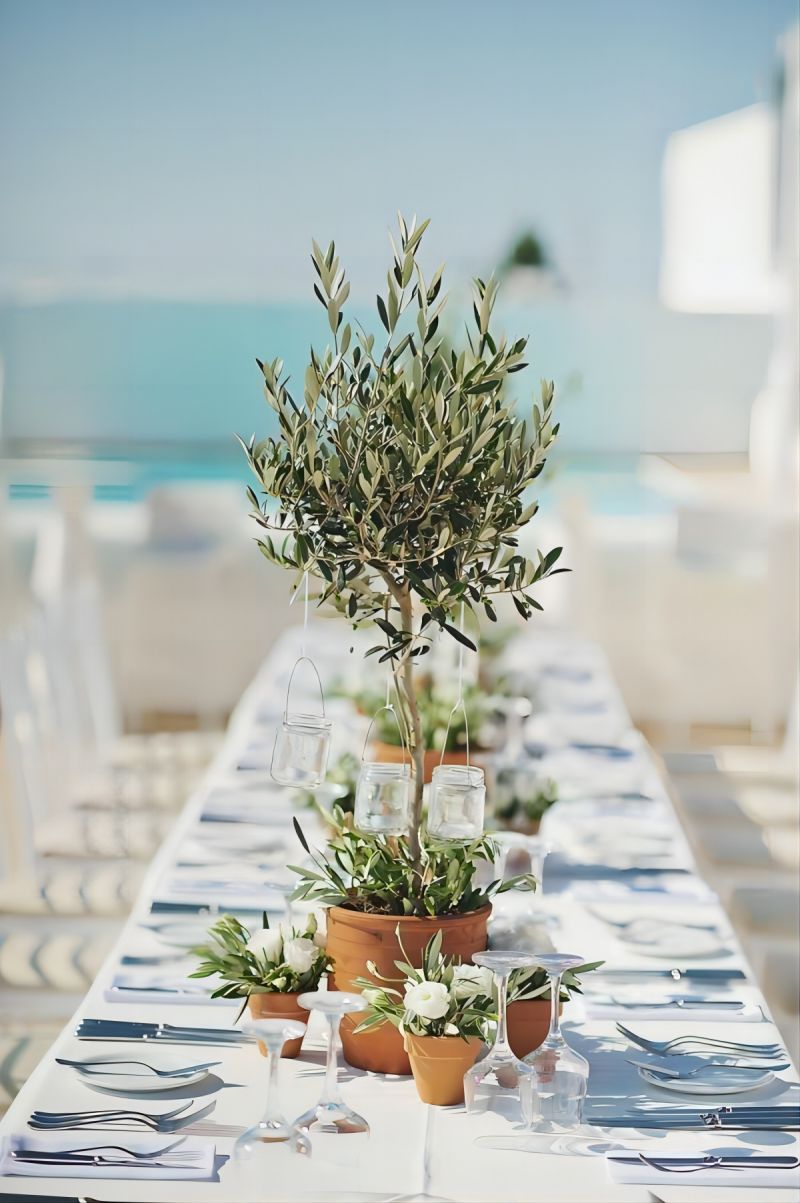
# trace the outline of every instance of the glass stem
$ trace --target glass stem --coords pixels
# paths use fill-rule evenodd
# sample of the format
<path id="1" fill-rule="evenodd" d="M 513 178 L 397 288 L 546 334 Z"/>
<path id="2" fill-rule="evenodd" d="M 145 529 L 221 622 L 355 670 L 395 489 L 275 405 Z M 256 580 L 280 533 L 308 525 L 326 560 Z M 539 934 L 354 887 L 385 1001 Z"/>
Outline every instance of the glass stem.
<path id="1" fill-rule="evenodd" d="M 562 976 L 561 972 L 551 976 L 551 1014 L 550 1029 L 547 1038 L 548 1042 L 560 1042 L 561 1038 L 560 1027 L 560 997 Z"/>
<path id="2" fill-rule="evenodd" d="M 268 1077 L 266 1105 L 264 1115 L 264 1121 L 268 1122 L 276 1119 L 283 1120 L 279 1110 L 278 1095 L 278 1075 L 282 1049 L 284 1041 L 281 1035 L 277 1042 L 273 1041 L 267 1042 Z"/>
<path id="3" fill-rule="evenodd" d="M 337 1103 L 341 1101 L 338 1079 L 338 1063 L 337 1052 L 338 1048 L 340 1015 L 327 1015 L 329 1027 L 329 1033 L 326 1068 L 325 1082 L 320 1103 Z"/>
<path id="4" fill-rule="evenodd" d="M 511 1052 L 507 1039 L 507 999 L 508 983 L 510 971 L 495 971 L 495 978 L 497 986 L 498 1000 L 498 1015 L 496 1036 L 493 1051 Z"/>

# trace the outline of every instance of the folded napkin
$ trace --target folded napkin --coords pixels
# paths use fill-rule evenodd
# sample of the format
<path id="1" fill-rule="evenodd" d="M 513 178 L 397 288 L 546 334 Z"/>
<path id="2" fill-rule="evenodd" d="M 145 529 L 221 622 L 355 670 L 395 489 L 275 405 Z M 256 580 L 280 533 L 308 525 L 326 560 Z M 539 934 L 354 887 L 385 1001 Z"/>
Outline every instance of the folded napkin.
<path id="1" fill-rule="evenodd" d="M 223 998 L 210 999 L 211 986 L 198 979 L 179 979 L 175 977 L 160 976 L 143 979 L 141 976 L 133 974 L 118 974 L 113 978 L 112 985 L 104 991 L 104 1000 L 114 1003 L 132 1004 L 143 1003 L 149 1004 L 212 1005 L 231 1005 L 242 1000 Z"/>
<path id="2" fill-rule="evenodd" d="M 639 1150 L 615 1150 L 605 1153 L 606 1170 L 612 1181 L 632 1184 L 691 1187 L 695 1190 L 704 1186 L 796 1188 L 800 1187 L 800 1171 L 796 1168 L 766 1168 L 755 1165 L 749 1167 L 743 1159 L 741 1168 L 732 1169 L 704 1168 L 688 1173 L 661 1171 L 640 1161 Z M 667 1152 L 663 1147 L 640 1151 L 647 1157 L 661 1164 L 676 1158 L 701 1158 L 709 1154 L 706 1150 L 676 1151 L 671 1149 Z M 774 1156 L 791 1155 L 793 1150 L 781 1146 L 774 1151 Z M 727 1156 L 744 1157 L 748 1154 L 742 1148 L 735 1151 L 727 1150 Z M 763 1150 L 753 1153 L 754 1157 L 773 1155 L 771 1150 Z M 724 1151 L 718 1148 L 709 1153 L 713 1156 L 725 1156 Z"/>
<path id="3" fill-rule="evenodd" d="M 215 1174 L 215 1145 L 198 1139 L 186 1138 L 172 1150 L 161 1164 L 147 1165 L 131 1157 L 124 1165 L 50 1164 L 43 1162 L 21 1162 L 12 1157 L 12 1151 L 23 1149 L 57 1154 L 64 1151 L 114 1145 L 118 1143 L 124 1148 L 138 1153 L 159 1150 L 176 1143 L 167 1136 L 145 1136 L 127 1132 L 122 1133 L 104 1132 L 81 1132 L 53 1134 L 37 1137 L 27 1134 L 6 1136 L 0 1148 L 0 1175 L 86 1179 L 159 1180 L 210 1180 Z M 107 1149 L 103 1156 L 124 1158 L 124 1154 Z M 189 1155 L 185 1163 L 179 1159 L 179 1154 Z"/>

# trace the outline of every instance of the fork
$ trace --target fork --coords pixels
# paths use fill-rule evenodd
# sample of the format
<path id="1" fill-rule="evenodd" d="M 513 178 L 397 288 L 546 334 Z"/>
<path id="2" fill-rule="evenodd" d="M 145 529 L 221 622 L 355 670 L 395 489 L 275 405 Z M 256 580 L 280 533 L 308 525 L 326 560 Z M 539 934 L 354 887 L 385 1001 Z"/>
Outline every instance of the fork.
<path id="1" fill-rule="evenodd" d="M 105 1067 L 134 1065 L 145 1067 L 158 1077 L 177 1078 L 217 1066 L 222 1062 L 217 1061 L 202 1063 L 177 1069 L 159 1069 L 143 1061 L 128 1059 L 98 1062 L 91 1062 L 79 1061 L 56 1057 L 55 1060 L 57 1064 L 76 1068 L 85 1073 L 103 1074 L 114 1073 L 114 1069 L 110 1071 Z"/>
<path id="2" fill-rule="evenodd" d="M 58 1115 L 35 1111 L 28 1122 L 30 1127 L 38 1130 L 91 1129 L 107 1127 L 118 1128 L 121 1124 L 130 1130 L 142 1127 L 161 1133 L 181 1131 L 189 1124 L 204 1118 L 212 1112 L 217 1104 L 213 1099 L 210 1103 L 188 1114 L 169 1113 L 157 1116 L 146 1113 L 124 1112 L 102 1112 L 91 1115 Z M 179 1112 L 185 1112 L 185 1108 L 181 1108 Z"/>
<path id="3" fill-rule="evenodd" d="M 703 1158 L 701 1162 L 691 1165 L 668 1165 L 661 1162 L 640 1152 L 637 1157 L 646 1165 L 660 1172 L 669 1173 L 691 1173 L 707 1169 L 730 1170 L 737 1170 L 750 1168 L 744 1163 L 750 1158 L 742 1158 L 739 1164 L 732 1164 L 724 1158 L 710 1155 Z M 786 1159 L 786 1164 L 759 1164 L 754 1168 L 765 1169 L 793 1169 L 800 1166 L 800 1158 Z M 752 1159 L 758 1161 L 761 1159 Z"/>
<path id="4" fill-rule="evenodd" d="M 75 1117 L 81 1118 L 105 1115 L 119 1115 L 144 1116 L 148 1118 L 165 1118 L 170 1119 L 175 1117 L 192 1105 L 194 1098 L 170 1111 L 155 1114 L 142 1112 L 132 1109 L 123 1108 L 113 1109 L 86 1109 L 75 1111 L 50 1111 L 38 1110 L 34 1113 L 44 1116 L 56 1118 Z"/>
<path id="5" fill-rule="evenodd" d="M 683 1080 L 713 1068 L 726 1069 L 736 1069 L 748 1071 L 755 1073 L 764 1073 L 768 1068 L 773 1071 L 789 1068 L 789 1061 L 769 1066 L 759 1065 L 730 1065 L 718 1062 L 707 1062 L 690 1070 L 676 1070 L 631 1059 L 626 1059 L 626 1063 L 645 1070 L 654 1076 L 669 1080 Z"/>
<path id="6" fill-rule="evenodd" d="M 136 1160 L 146 1160 L 165 1157 L 184 1143 L 187 1138 L 183 1137 L 177 1141 L 171 1143 L 158 1150 L 146 1151 L 132 1150 L 122 1146 L 108 1145 L 97 1145 L 65 1150 L 12 1150 L 12 1156 L 16 1151 L 28 1155 L 41 1152 L 47 1155 L 77 1157 L 83 1155 L 90 1157 L 96 1154 L 101 1155 L 106 1152 L 113 1152 L 120 1153 Z M 201 1152 L 189 1150 L 185 1155 L 188 1156 Z"/>
<path id="7" fill-rule="evenodd" d="M 594 908 L 589 906 L 588 910 L 591 915 L 607 926 L 623 931 L 645 924 L 654 924 L 659 921 L 654 917 L 643 916 L 630 920 L 617 920 L 609 919 Z M 682 929 L 713 932 L 717 933 L 719 929 L 718 924 L 698 924 L 682 922 L 674 925 Z"/>
<path id="8" fill-rule="evenodd" d="M 634 1033 L 618 1021 L 615 1026 L 620 1033 L 647 1051 L 657 1054 L 661 1054 L 684 1051 L 680 1046 L 700 1045 L 704 1047 L 713 1047 L 723 1051 L 734 1052 L 756 1056 L 769 1057 L 786 1056 L 785 1051 L 780 1044 L 754 1044 L 726 1041 L 716 1038 L 692 1036 L 683 1036 L 664 1041 L 649 1040 Z"/>

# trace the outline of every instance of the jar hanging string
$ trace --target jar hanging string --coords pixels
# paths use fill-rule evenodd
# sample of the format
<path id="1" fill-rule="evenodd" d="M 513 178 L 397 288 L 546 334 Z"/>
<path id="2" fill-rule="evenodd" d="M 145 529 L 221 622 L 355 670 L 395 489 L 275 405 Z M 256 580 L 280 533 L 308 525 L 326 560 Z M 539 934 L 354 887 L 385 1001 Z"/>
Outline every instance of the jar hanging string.
<path id="1" fill-rule="evenodd" d="M 458 669 L 458 688 L 457 699 L 450 712 L 442 746 L 440 765 L 444 762 L 444 756 L 447 745 L 447 740 L 454 715 L 459 708 L 462 710 L 464 718 L 465 745 L 467 766 L 470 766 L 470 750 L 468 717 L 463 695 L 464 663 L 464 644 L 460 639 L 459 644 Z M 465 606 L 463 600 L 460 607 L 459 630 L 462 638 L 464 634 L 465 612 Z"/>
<path id="2" fill-rule="evenodd" d="M 309 603 L 309 575 L 307 569 L 303 575 L 303 579 L 300 587 L 295 590 L 289 600 L 289 606 L 291 607 L 297 598 L 302 586 L 304 594 L 304 602 L 303 621 L 301 639 L 301 658 L 307 658 L 307 641 L 308 625 Z"/>

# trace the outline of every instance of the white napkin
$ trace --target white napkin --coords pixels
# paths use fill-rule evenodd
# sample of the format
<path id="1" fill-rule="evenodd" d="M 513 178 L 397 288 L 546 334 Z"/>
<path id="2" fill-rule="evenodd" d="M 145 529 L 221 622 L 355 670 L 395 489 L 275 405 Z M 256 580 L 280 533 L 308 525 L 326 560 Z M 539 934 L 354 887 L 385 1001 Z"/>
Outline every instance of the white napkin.
<path id="1" fill-rule="evenodd" d="M 202 979 L 183 981 L 174 977 L 158 977 L 145 979 L 133 974 L 118 974 L 113 979 L 112 986 L 104 991 L 104 997 L 107 1002 L 135 1004 L 140 1003 L 166 1005 L 175 1004 L 208 1006 L 241 1004 L 241 1000 L 224 998 L 213 999 L 209 997 L 212 986 L 204 986 Z"/>
<path id="2" fill-rule="evenodd" d="M 746 1186 L 795 1188 L 800 1187 L 800 1169 L 783 1169 L 745 1168 L 733 1170 L 707 1168 L 688 1173 L 661 1172 L 637 1160 L 640 1151 L 657 1161 L 661 1158 L 671 1157 L 702 1157 L 710 1150 L 696 1150 L 684 1151 L 671 1149 L 667 1152 L 663 1148 L 657 1149 L 619 1151 L 618 1149 L 605 1153 L 607 1173 L 613 1182 L 692 1187 L 696 1190 L 700 1187 L 711 1186 L 739 1187 Z M 793 1155 L 794 1149 L 790 1146 L 781 1146 L 774 1151 L 778 1155 Z M 758 1150 L 759 1154 L 766 1154 L 772 1150 Z M 718 1149 L 715 1155 L 723 1155 Z"/>
<path id="3" fill-rule="evenodd" d="M 215 1144 L 186 1137 L 171 1153 L 198 1153 L 202 1154 L 187 1168 L 180 1168 L 181 1162 L 171 1165 L 172 1155 L 163 1167 L 141 1165 L 133 1159 L 121 1166 L 55 1165 L 19 1162 L 11 1157 L 11 1150 L 23 1148 L 33 1151 L 60 1152 L 93 1146 L 106 1146 L 118 1143 L 125 1148 L 138 1152 L 159 1150 L 176 1142 L 168 1136 L 144 1136 L 140 1134 L 103 1132 L 77 1132 L 70 1134 L 50 1134 L 46 1136 L 12 1135 L 4 1138 L 0 1151 L 0 1175 L 85 1179 L 164 1180 L 198 1180 L 209 1179 L 214 1175 L 215 1159 Z"/>

